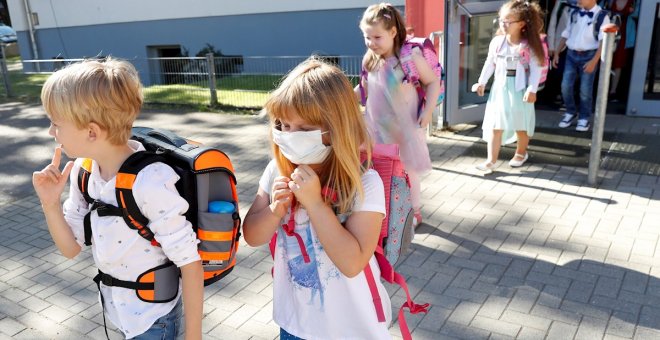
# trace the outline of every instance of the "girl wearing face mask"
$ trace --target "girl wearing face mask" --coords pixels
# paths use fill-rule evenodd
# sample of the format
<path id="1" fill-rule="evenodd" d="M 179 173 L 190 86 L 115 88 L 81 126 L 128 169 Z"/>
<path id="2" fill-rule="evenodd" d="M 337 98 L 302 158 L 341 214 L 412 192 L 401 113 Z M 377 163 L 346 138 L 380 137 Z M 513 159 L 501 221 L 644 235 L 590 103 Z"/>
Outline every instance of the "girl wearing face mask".
<path id="1" fill-rule="evenodd" d="M 270 241 L 274 259 L 273 278 L 274 300 L 273 319 L 281 328 L 280 339 L 311 339 L 326 338 L 383 339 L 391 337 L 388 331 L 391 315 L 386 312 L 386 322 L 378 322 L 370 289 L 363 272 L 368 267 L 376 278 L 381 276 L 374 254 L 385 210 L 383 182 L 375 171 L 366 169 L 360 159 L 360 147 L 370 160 L 370 142 L 360 110 L 349 81 L 339 69 L 312 57 L 294 69 L 274 92 L 265 107 L 270 119 L 274 158 L 267 167 L 260 181 L 256 197 L 245 218 L 243 229 L 245 241 L 252 246 L 260 246 Z M 380 280 L 376 280 L 376 288 L 385 311 L 391 311 L 389 297 Z"/>

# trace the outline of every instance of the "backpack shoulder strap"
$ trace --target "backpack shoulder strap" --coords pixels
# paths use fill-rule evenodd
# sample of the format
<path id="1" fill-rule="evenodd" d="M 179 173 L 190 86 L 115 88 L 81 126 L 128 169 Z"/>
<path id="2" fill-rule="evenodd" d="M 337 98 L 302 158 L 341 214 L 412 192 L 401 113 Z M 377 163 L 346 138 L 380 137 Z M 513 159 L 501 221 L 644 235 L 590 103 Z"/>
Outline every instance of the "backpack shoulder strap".
<path id="1" fill-rule="evenodd" d="M 404 75 L 404 82 L 407 81 L 412 83 L 416 85 L 419 79 L 419 75 L 415 64 L 412 58 L 412 49 L 416 47 L 423 48 L 423 46 L 418 42 L 416 38 L 413 38 L 406 41 L 402 46 L 400 53 L 399 58 Z"/>
<path id="2" fill-rule="evenodd" d="M 142 214 L 133 194 L 133 186 L 138 173 L 148 165 L 158 162 L 164 162 L 164 157 L 145 151 L 139 151 L 134 153 L 122 164 L 116 177 L 115 192 L 118 206 L 122 212 L 122 216 L 129 228 L 137 230 L 140 235 L 156 246 L 159 245 L 154 238 L 154 234 L 148 227 L 149 220 Z"/>
<path id="3" fill-rule="evenodd" d="M 593 26 L 593 33 L 594 39 L 598 41 L 599 33 L 600 33 L 600 29 L 604 21 L 605 17 L 611 17 L 611 12 L 610 11 L 603 8 L 601 8 L 596 14 L 595 23 Z"/>
<path id="4" fill-rule="evenodd" d="M 360 73 L 360 77 L 358 80 L 358 85 L 360 93 L 362 106 L 366 106 L 367 95 L 364 88 L 363 83 L 363 81 L 367 81 L 368 77 L 368 73 L 364 66 L 362 66 Z"/>
<path id="5" fill-rule="evenodd" d="M 88 204 L 92 204 L 94 201 L 89 194 L 88 189 L 89 180 L 91 175 L 92 169 L 92 159 L 87 158 L 82 161 L 81 167 L 78 173 L 77 185 L 85 200 Z"/>

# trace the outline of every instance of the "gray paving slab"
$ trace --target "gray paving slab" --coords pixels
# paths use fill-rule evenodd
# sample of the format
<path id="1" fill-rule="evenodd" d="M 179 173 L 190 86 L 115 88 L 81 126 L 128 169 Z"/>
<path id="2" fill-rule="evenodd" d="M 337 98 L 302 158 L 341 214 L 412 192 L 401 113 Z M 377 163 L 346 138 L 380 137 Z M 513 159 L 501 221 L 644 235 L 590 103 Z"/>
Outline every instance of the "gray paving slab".
<path id="1" fill-rule="evenodd" d="M 443 131 L 428 139 L 434 170 L 423 179 L 422 192 L 424 224 L 418 228 L 411 251 L 397 269 L 406 276 L 415 299 L 432 304 L 428 314 L 407 316 L 414 339 L 660 339 L 660 213 L 660 182 L 656 176 L 632 171 L 602 170 L 598 188 L 586 185 L 587 168 L 575 162 L 540 162 L 541 156 L 519 169 L 510 169 L 503 160 L 493 175 L 483 176 L 472 168 L 484 156 L 468 152 L 481 143 L 478 126 L 467 124 Z M 0 172 L 0 339 L 104 339 L 103 322 L 93 282 L 94 266 L 88 250 L 74 260 L 67 260 L 57 252 L 49 236 L 37 199 L 31 187 L 31 173 L 48 162 L 55 142 L 46 134 L 48 123 L 40 106 L 12 103 L 0 104 L 0 133 L 4 140 Z M 206 288 L 203 330 L 205 339 L 277 339 L 279 329 L 272 319 L 272 281 L 269 273 L 272 263 L 266 247 L 253 248 L 243 244 L 239 251 L 237 269 L 220 283 Z M 241 213 L 245 214 L 256 192 L 259 178 L 268 160 L 267 124 L 258 117 L 195 112 L 144 112 L 136 124 L 167 128 L 203 143 L 219 147 L 228 153 L 236 168 Z M 634 142 L 657 137 L 660 119 L 638 118 L 615 115 L 607 116 L 606 131 L 612 136 L 623 134 L 638 136 L 626 139 Z M 589 146 L 581 135 L 559 147 L 531 140 L 533 153 L 574 153 Z M 567 133 L 553 128 L 562 113 L 539 111 L 536 118 L 545 140 L 554 134 L 568 141 Z M 624 148 L 614 149 L 619 157 L 646 157 L 648 153 Z M 395 307 L 404 300 L 401 289 L 387 285 Z M 394 338 L 401 338 L 396 321 L 389 329 Z M 113 339 L 122 337 L 112 326 L 108 328 Z"/>

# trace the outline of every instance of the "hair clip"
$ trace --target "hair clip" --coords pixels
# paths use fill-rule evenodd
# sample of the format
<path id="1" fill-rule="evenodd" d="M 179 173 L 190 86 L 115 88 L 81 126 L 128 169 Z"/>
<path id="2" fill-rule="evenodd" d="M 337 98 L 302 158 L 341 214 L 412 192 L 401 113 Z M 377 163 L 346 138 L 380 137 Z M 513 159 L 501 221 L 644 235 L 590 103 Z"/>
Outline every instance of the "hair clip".
<path id="1" fill-rule="evenodd" d="M 391 16 L 389 14 L 385 13 L 384 15 L 383 13 L 383 17 L 387 18 L 387 19 L 391 20 Z"/>

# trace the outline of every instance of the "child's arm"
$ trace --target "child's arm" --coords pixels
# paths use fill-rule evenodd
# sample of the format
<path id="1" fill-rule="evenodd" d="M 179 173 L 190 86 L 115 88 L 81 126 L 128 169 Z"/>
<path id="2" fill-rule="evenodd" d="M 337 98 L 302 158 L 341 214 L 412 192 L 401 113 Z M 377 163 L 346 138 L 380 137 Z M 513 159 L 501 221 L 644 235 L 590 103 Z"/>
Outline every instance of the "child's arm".
<path id="1" fill-rule="evenodd" d="M 584 65 L 583 70 L 587 73 L 592 73 L 595 71 L 601 56 L 602 45 L 602 41 L 601 41 L 597 50 L 592 59 Z"/>
<path id="2" fill-rule="evenodd" d="M 436 106 L 436 102 L 441 90 L 440 80 L 433 70 L 428 64 L 419 48 L 413 48 L 412 53 L 412 59 L 419 73 L 420 81 L 424 88 L 426 99 L 426 103 L 423 110 L 418 118 L 419 127 L 426 128 L 431 121 L 433 112 Z"/>
<path id="3" fill-rule="evenodd" d="M 258 246 L 269 242 L 276 230 L 280 222 L 286 214 L 291 204 L 292 193 L 288 186 L 289 178 L 281 176 L 274 179 L 272 191 L 273 202 L 271 204 L 270 195 L 260 187 L 253 203 L 246 215 L 243 225 L 243 237 L 250 246 Z"/>
<path id="4" fill-rule="evenodd" d="M 73 258 L 81 251 L 81 247 L 77 242 L 71 228 L 64 217 L 60 200 L 65 185 L 73 167 L 74 163 L 69 160 L 62 171 L 59 170 L 61 159 L 62 148 L 57 146 L 51 163 L 42 170 L 33 173 L 33 185 L 41 203 L 49 231 L 56 245 L 62 254 L 68 258 Z"/>
<path id="5" fill-rule="evenodd" d="M 556 68 L 558 66 L 559 58 L 559 53 L 555 53 L 552 59 L 552 67 Z M 563 37 L 560 40 L 559 45 L 557 49 L 557 51 L 562 51 L 566 44 L 567 39 Z"/>
<path id="6" fill-rule="evenodd" d="M 202 339 L 201 329 L 202 327 L 203 303 L 203 292 L 204 284 L 203 271 L 200 260 L 181 266 L 184 309 L 185 329 L 185 340 Z"/>
<path id="7" fill-rule="evenodd" d="M 203 308 L 203 286 L 204 279 L 200 256 L 198 252 L 198 240 L 189 221 L 185 219 L 185 214 L 189 208 L 189 204 L 179 193 L 175 187 L 179 177 L 171 167 L 163 163 L 157 162 L 146 167 L 139 172 L 133 185 L 133 192 L 136 202 L 144 216 L 150 221 L 148 226 L 154 234 L 155 239 L 159 242 L 162 250 L 168 259 L 181 269 L 182 281 L 186 339 L 201 339 L 201 323 Z"/>
<path id="8" fill-rule="evenodd" d="M 599 43 L 598 48 L 592 59 L 587 63 L 585 65 L 583 70 L 587 73 L 591 73 L 595 71 L 599 61 L 601 57 L 602 46 L 605 33 L 601 30 L 598 35 L 599 39 Z M 604 27 L 610 23 L 610 18 L 606 15 L 603 20 L 601 27 Z"/>
<path id="9" fill-rule="evenodd" d="M 495 71 L 495 68 L 497 43 L 503 43 L 498 39 L 505 38 L 501 36 L 497 37 L 492 39 L 489 45 L 488 54 L 477 82 L 472 86 L 471 90 L 481 96 L 485 95 L 485 87 L 491 77 Z"/>
<path id="10" fill-rule="evenodd" d="M 289 183 L 299 203 L 305 207 L 312 223 L 314 229 L 326 253 L 338 269 L 347 277 L 353 277 L 359 274 L 365 267 L 375 251 L 378 240 L 383 214 L 378 212 L 368 211 L 360 211 L 352 213 L 346 222 L 345 227 L 341 225 L 332 209 L 322 200 L 319 178 L 309 166 L 301 165 L 294 172 L 292 176 L 293 181 Z M 381 184 L 379 193 L 374 191 L 371 195 L 381 195 L 385 198 Z"/>
<path id="11" fill-rule="evenodd" d="M 541 76 L 542 68 L 548 66 L 546 65 L 544 66 L 538 63 L 538 59 L 531 49 L 529 49 L 531 53 L 529 63 L 529 74 L 527 87 L 525 93 L 523 97 L 523 102 L 531 103 L 535 103 L 536 99 L 536 92 L 537 92 Z"/>

